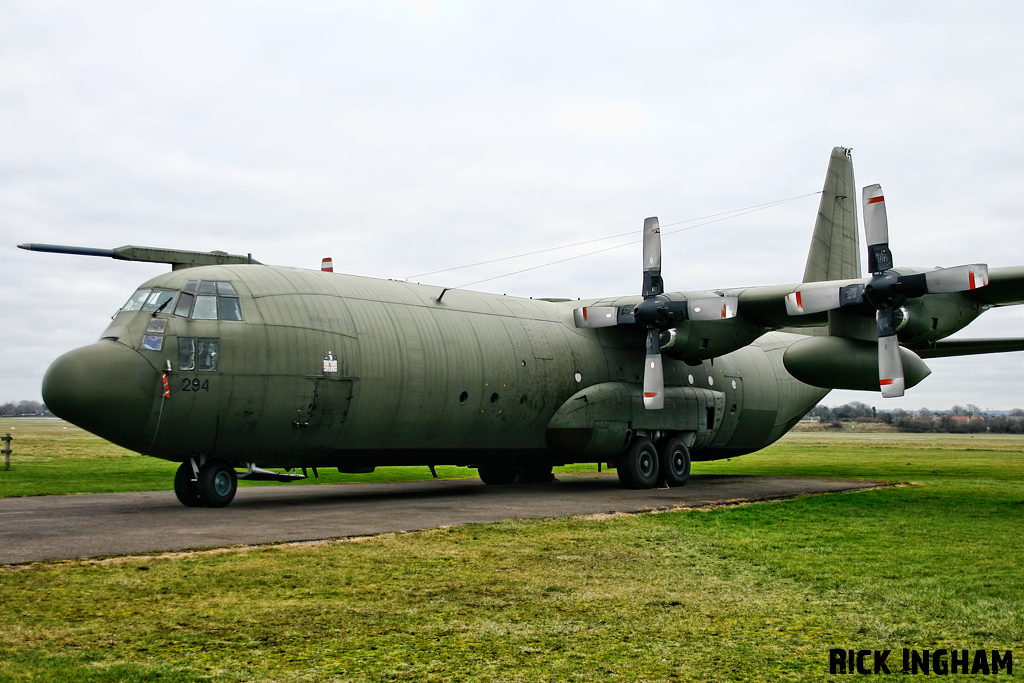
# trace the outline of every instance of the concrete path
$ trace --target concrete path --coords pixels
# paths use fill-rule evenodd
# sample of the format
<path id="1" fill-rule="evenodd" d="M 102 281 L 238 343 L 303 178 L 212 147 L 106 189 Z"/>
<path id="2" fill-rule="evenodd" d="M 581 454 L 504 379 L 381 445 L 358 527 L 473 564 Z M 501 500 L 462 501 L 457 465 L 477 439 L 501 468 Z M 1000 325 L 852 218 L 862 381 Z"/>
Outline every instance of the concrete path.
<path id="1" fill-rule="evenodd" d="M 635 512 L 789 498 L 801 495 L 872 488 L 889 484 L 877 481 L 729 475 L 694 475 L 685 487 L 660 490 L 622 490 L 615 474 L 563 474 L 550 485 L 485 487 L 478 479 L 302 486 L 240 487 L 233 504 L 223 509 L 184 508 L 171 491 L 53 496 L 0 499 L 0 565 L 59 559 L 91 558 L 163 551 L 329 539 L 514 519 L 554 517 L 616 512 Z"/>

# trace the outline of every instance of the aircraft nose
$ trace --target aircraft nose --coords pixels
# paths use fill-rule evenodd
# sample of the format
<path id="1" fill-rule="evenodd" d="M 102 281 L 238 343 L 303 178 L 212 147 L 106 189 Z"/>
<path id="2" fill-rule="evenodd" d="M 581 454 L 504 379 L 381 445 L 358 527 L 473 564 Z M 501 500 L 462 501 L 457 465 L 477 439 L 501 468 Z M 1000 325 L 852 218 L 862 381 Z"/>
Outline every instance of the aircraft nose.
<path id="1" fill-rule="evenodd" d="M 56 415 L 95 434 L 127 448 L 140 451 L 148 447 L 145 432 L 154 404 L 162 388 L 157 370 L 138 352 L 116 341 L 102 340 L 93 344 L 70 351 L 53 362 L 44 376 L 42 388 L 44 403 Z"/>

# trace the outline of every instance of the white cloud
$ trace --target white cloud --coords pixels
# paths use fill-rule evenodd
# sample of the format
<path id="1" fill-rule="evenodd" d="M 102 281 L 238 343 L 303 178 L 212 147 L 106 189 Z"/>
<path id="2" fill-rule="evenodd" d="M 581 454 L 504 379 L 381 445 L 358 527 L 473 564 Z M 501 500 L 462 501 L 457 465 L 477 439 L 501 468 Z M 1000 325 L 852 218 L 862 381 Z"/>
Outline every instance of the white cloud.
<path id="1" fill-rule="evenodd" d="M 568 131 L 598 136 L 616 136 L 633 134 L 647 126 L 651 117 L 643 107 L 624 103 L 592 103 L 564 106 L 555 116 L 555 124 Z"/>

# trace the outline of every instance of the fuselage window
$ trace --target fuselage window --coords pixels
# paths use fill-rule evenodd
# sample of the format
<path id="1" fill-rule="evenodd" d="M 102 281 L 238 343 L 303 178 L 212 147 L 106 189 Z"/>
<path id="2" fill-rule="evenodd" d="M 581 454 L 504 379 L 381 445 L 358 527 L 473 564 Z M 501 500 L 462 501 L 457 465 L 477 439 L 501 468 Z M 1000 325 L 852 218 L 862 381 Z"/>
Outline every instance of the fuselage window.
<path id="1" fill-rule="evenodd" d="M 196 370 L 201 371 L 217 371 L 219 356 L 219 339 L 212 338 L 178 337 L 179 370 L 186 371 Z"/>
<path id="2" fill-rule="evenodd" d="M 219 346 L 219 340 L 215 338 L 197 338 L 197 369 L 200 371 L 218 371 Z"/>
<path id="3" fill-rule="evenodd" d="M 178 360 L 179 370 L 195 370 L 195 350 L 196 352 L 195 338 L 178 337 Z"/>

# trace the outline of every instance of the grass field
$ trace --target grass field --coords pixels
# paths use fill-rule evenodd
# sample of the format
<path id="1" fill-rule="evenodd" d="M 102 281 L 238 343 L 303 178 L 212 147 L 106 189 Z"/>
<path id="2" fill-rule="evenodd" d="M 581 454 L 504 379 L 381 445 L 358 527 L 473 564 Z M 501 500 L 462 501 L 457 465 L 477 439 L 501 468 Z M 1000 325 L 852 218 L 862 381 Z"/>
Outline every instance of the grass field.
<path id="1" fill-rule="evenodd" d="M 695 464 L 695 472 L 832 476 L 911 481 L 919 485 L 703 511 L 500 523 L 327 543 L 79 563 L 55 563 L 0 569 L 0 681 L 443 681 L 644 681 L 827 680 L 830 647 L 894 650 L 887 663 L 898 672 L 901 648 L 996 649 L 1024 657 L 1024 440 L 1012 437 L 907 435 L 794 434 L 762 452 L 727 462 Z M 34 492 L 27 478 L 59 478 L 70 491 L 75 476 L 124 460 L 107 491 L 141 480 L 141 488 L 167 488 L 174 467 L 114 449 L 54 422 L 33 438 L 26 423 L 17 422 L 11 472 L 0 471 L 6 495 Z M 893 673 L 888 680 L 918 679 Z M 1004 674 L 980 680 L 1013 680 Z"/>

